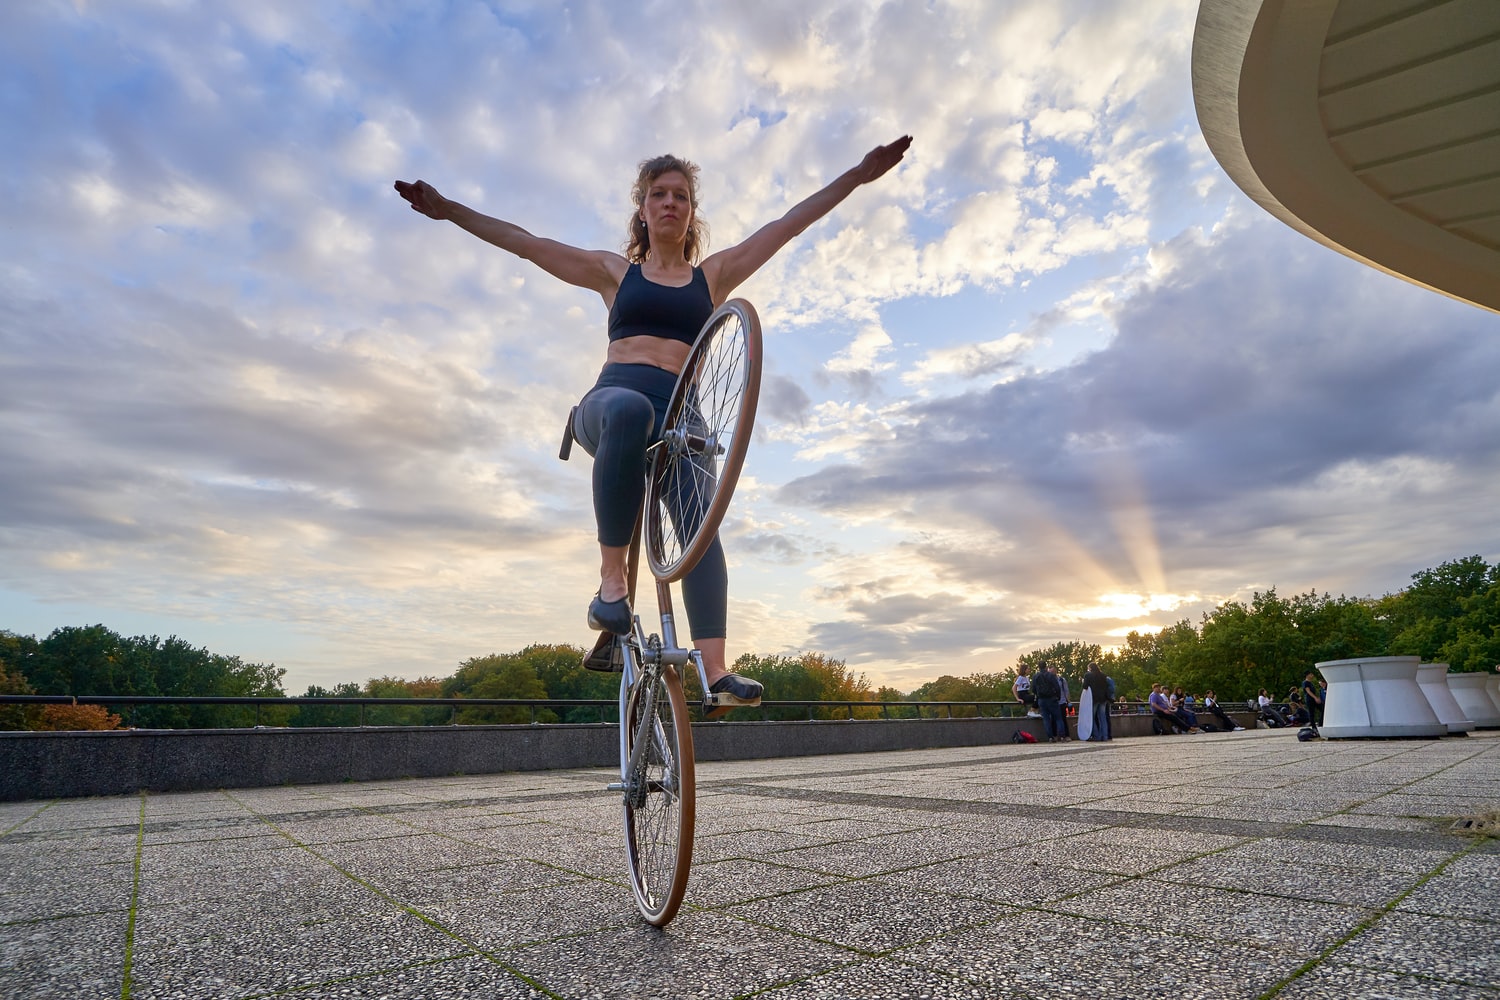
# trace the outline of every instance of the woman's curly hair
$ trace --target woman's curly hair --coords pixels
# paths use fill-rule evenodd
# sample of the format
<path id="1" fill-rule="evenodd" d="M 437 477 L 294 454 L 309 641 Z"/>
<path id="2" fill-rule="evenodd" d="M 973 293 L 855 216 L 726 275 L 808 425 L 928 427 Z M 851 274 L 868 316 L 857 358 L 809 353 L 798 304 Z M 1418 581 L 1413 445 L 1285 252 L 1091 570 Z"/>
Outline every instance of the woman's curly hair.
<path id="1" fill-rule="evenodd" d="M 632 263 L 642 263 L 651 253 L 649 233 L 640 211 L 652 183 L 663 174 L 675 171 L 681 173 L 688 181 L 692 215 L 684 248 L 685 256 L 689 263 L 696 265 L 708 241 L 708 225 L 698 212 L 698 165 L 670 154 L 666 154 L 640 162 L 637 178 L 632 190 L 633 210 L 628 227 L 629 236 L 625 246 L 624 256 Z"/>

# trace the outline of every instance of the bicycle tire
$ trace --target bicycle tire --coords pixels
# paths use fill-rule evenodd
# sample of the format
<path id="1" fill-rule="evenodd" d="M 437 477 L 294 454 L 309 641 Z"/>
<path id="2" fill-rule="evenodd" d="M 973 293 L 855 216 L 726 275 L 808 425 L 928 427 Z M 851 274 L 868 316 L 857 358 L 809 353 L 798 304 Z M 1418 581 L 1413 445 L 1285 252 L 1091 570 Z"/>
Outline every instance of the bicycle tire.
<path id="1" fill-rule="evenodd" d="M 624 796 L 624 826 L 628 865 L 638 908 L 648 923 L 662 928 L 676 915 L 685 893 L 691 864 L 695 818 L 695 772 L 690 719 L 680 677 L 675 669 L 664 665 L 659 673 L 647 675 L 631 693 L 622 725 L 627 725 L 627 761 L 644 731 L 650 730 L 644 754 Z"/>
<path id="2" fill-rule="evenodd" d="M 729 504 L 749 446 L 759 392 L 762 354 L 761 328 L 754 308 L 744 299 L 730 299 L 713 312 L 690 351 L 669 401 L 660 444 L 653 446 L 647 484 L 644 549 L 653 575 L 662 582 L 673 583 L 692 569 L 711 544 Z"/>

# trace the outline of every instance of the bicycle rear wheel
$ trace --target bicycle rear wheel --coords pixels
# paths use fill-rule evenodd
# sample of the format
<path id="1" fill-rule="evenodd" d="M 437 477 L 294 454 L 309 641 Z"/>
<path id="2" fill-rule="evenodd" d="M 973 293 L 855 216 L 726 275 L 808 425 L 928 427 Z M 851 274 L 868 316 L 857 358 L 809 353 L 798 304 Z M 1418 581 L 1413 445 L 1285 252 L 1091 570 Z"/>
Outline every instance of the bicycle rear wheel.
<path id="1" fill-rule="evenodd" d="M 623 805 L 626 848 L 632 885 L 640 912 L 651 925 L 663 927 L 675 916 L 685 893 L 691 862 L 695 816 L 695 773 L 690 720 L 679 674 L 667 665 L 657 673 L 648 672 L 632 692 L 622 724 L 627 727 L 627 760 L 634 756 L 636 744 L 645 743 L 638 766 L 628 781 Z"/>
<path id="2" fill-rule="evenodd" d="M 759 321 L 752 306 L 743 299 L 730 299 L 711 315 L 684 364 L 666 413 L 661 442 L 653 447 L 645 507 L 645 551 L 654 577 L 664 582 L 675 582 L 693 568 L 714 539 L 732 496 L 750 441 L 760 382 L 762 349 Z"/>

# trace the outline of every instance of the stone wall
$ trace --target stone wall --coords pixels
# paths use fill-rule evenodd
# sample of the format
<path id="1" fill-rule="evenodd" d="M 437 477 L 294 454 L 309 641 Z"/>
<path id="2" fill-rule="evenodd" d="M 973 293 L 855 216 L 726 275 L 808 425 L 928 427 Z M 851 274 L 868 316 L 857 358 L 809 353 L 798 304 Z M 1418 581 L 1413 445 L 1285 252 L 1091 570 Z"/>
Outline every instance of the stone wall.
<path id="1" fill-rule="evenodd" d="M 618 734 L 614 725 L 513 725 L 505 726 L 391 727 L 303 729 L 269 728 L 226 730 L 125 730 L 105 732 L 0 732 L 0 801 L 177 791 L 611 766 L 618 760 Z M 1040 719 L 971 719 L 698 723 L 693 726 L 696 757 L 701 761 L 749 759 L 1007 744 L 1019 728 L 1042 738 Z M 1150 735 L 1149 716 L 1121 716 L 1115 718 L 1117 736 Z"/>

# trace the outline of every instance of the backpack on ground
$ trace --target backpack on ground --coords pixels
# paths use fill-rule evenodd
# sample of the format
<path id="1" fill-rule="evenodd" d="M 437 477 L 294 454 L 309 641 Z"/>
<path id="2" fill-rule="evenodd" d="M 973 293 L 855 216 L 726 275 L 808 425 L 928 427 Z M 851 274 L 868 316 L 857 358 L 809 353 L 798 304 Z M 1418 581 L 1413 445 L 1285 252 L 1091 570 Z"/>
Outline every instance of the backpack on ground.
<path id="1" fill-rule="evenodd" d="M 1012 734 L 1011 743 L 1023 744 L 1037 743 L 1037 738 L 1029 732 L 1022 730 L 1018 730 Z"/>

